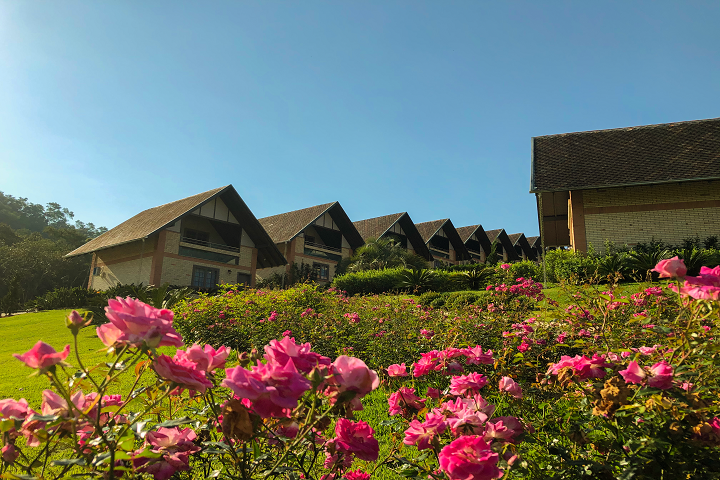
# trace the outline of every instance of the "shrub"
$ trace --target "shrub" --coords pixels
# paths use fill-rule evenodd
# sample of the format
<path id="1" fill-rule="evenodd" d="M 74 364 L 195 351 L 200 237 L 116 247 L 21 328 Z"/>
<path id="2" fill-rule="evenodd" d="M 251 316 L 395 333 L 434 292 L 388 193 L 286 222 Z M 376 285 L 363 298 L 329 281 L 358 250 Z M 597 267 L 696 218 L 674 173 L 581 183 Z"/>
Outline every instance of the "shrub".
<path id="1" fill-rule="evenodd" d="M 348 273 L 335 277 L 332 283 L 333 287 L 346 292 L 350 295 L 356 295 L 361 294 L 365 295 L 378 294 L 389 292 L 396 290 L 401 279 L 401 275 L 404 269 L 398 268 L 393 269 L 375 270 L 370 270 Z"/>
<path id="2" fill-rule="evenodd" d="M 29 303 L 28 307 L 40 310 L 79 308 L 87 307 L 94 299 L 99 298 L 103 301 L 107 299 L 107 296 L 95 291 L 91 291 L 83 287 L 61 287 L 48 292 Z"/>
<path id="3" fill-rule="evenodd" d="M 531 278 L 536 281 L 543 281 L 543 276 L 542 265 L 530 260 L 525 260 L 518 262 L 510 263 L 510 268 L 508 269 L 508 273 L 514 280 L 521 277 L 526 278 Z"/>
<path id="4" fill-rule="evenodd" d="M 546 252 L 545 258 L 548 280 L 556 283 L 563 282 L 573 284 L 578 284 L 593 277 L 596 273 L 597 269 L 597 260 L 574 251 L 557 249 Z"/>

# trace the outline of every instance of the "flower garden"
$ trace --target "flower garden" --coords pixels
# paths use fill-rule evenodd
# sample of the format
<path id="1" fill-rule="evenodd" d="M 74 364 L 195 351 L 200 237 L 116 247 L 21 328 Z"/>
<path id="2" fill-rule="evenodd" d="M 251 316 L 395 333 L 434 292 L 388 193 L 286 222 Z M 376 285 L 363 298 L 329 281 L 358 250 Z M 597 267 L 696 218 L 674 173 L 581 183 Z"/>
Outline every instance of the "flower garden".
<path id="1" fill-rule="evenodd" d="M 41 342 L 15 357 L 47 387 L 38 406 L 21 399 L 0 400 L 3 478 L 204 478 L 358 480 L 373 478 L 410 478 L 462 480 L 505 478 L 598 478 L 603 479 L 720 478 L 720 362 L 716 336 L 720 321 L 720 267 L 701 269 L 698 276 L 689 276 L 681 259 L 661 260 L 654 270 L 669 282 L 628 285 L 585 285 L 547 291 L 532 279 L 506 277 L 489 286 L 480 301 L 437 308 L 417 297 L 404 295 L 349 296 L 341 291 L 303 284 L 286 290 L 237 290 L 229 286 L 218 294 L 179 302 L 172 311 L 157 309 L 129 297 L 108 301 L 107 323 L 93 327 L 90 315 L 70 314 L 67 319 L 69 344 L 51 346 Z M 81 330 L 94 328 L 107 350 L 107 361 L 94 365 L 85 364 L 78 344 Z"/>

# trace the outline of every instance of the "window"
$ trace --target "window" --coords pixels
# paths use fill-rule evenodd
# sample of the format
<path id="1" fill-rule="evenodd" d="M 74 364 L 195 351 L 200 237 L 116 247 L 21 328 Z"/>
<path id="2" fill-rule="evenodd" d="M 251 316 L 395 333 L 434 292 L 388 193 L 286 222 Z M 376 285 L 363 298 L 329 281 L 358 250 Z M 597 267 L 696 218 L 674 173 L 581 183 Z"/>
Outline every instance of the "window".
<path id="1" fill-rule="evenodd" d="M 248 288 L 251 284 L 251 278 L 250 274 L 242 273 L 237 273 L 237 283 L 246 285 Z"/>
<path id="2" fill-rule="evenodd" d="M 97 267 L 97 266 L 93 268 L 93 273 L 91 273 L 95 276 L 97 276 L 101 275 L 102 269 L 102 267 Z"/>
<path id="3" fill-rule="evenodd" d="M 313 263 L 313 267 L 317 272 L 318 276 L 318 280 L 329 280 L 329 264 Z"/>
<path id="4" fill-rule="evenodd" d="M 180 246 L 179 251 L 179 255 L 189 257 L 213 261 L 222 263 L 226 263 L 238 265 L 239 263 L 239 257 L 231 255 L 227 255 L 188 247 Z"/>
<path id="5" fill-rule="evenodd" d="M 185 229 L 184 234 L 185 238 L 205 242 L 209 242 L 209 237 L 210 237 L 209 233 L 197 230 L 191 229 Z"/>
<path id="6" fill-rule="evenodd" d="M 218 284 L 219 270 L 217 269 L 197 266 L 193 266 L 193 270 L 192 281 L 191 285 L 196 288 L 213 289 Z"/>

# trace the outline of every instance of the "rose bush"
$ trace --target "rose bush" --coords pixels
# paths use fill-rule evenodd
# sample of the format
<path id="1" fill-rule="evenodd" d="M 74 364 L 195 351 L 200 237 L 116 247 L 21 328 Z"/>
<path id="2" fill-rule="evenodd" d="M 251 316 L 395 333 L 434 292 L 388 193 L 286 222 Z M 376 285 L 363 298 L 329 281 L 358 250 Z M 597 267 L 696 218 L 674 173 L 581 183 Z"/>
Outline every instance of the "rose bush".
<path id="1" fill-rule="evenodd" d="M 688 276 L 681 259 L 671 259 L 656 268 L 672 279 L 672 285 L 646 284 L 631 293 L 610 287 L 567 290 L 564 303 L 547 296 L 539 283 L 522 278 L 491 285 L 492 307 L 467 306 L 451 311 L 423 306 L 408 297 L 347 297 L 340 292 L 321 292 L 308 285 L 281 292 L 229 290 L 180 305 L 177 312 L 155 309 L 130 298 L 113 300 L 107 307 L 110 322 L 97 330 L 108 351 L 110 362 L 86 367 L 78 350 L 78 334 L 90 320 L 73 312 L 66 323 L 74 342 L 60 351 L 41 342 L 17 358 L 50 383 L 39 406 L 15 399 L 0 400 L 0 430 L 2 434 L 2 474 L 7 478 L 64 478 L 72 475 L 111 478 L 269 478 L 347 480 L 397 475 L 416 479 L 565 478 L 720 478 L 720 350 L 718 346 L 720 269 L 703 268 L 697 277 Z M 181 346 L 173 355 L 157 352 L 160 345 Z M 525 307 L 507 308 L 521 297 Z M 236 341 L 233 353 L 222 340 Z"/>

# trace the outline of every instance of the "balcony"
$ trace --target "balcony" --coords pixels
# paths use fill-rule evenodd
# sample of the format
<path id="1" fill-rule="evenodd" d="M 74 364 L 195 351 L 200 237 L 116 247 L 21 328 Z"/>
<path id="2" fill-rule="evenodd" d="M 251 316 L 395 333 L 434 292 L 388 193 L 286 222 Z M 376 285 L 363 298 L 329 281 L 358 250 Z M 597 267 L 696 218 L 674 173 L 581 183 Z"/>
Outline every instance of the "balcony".
<path id="1" fill-rule="evenodd" d="M 342 253 L 342 248 L 325 245 L 307 241 L 304 242 L 305 247 L 315 249 L 322 249 L 340 253 Z"/>
<path id="2" fill-rule="evenodd" d="M 223 244 L 219 244 L 187 237 L 181 237 L 181 242 L 200 246 L 232 252 L 237 253 L 241 252 L 239 248 Z"/>

